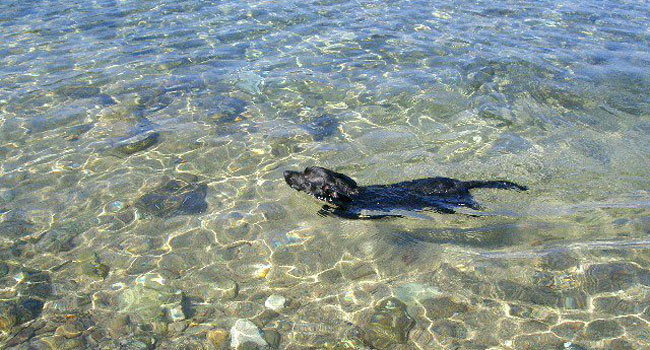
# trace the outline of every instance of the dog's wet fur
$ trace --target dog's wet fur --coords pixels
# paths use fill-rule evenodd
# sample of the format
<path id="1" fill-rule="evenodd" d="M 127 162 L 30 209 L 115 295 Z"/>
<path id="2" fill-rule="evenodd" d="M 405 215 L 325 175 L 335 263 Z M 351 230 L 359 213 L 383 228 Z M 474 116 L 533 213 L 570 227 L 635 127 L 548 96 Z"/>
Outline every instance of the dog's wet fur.
<path id="1" fill-rule="evenodd" d="M 344 218 L 355 219 L 375 219 L 389 217 L 401 217 L 406 212 L 414 212 L 426 210 L 431 210 L 439 213 L 452 214 L 457 212 L 453 209 L 462 207 L 480 211 L 480 206 L 474 201 L 470 193 L 470 189 L 481 188 L 492 188 L 525 191 L 527 187 L 508 181 L 464 181 L 443 177 L 436 177 L 420 179 L 384 185 L 360 186 L 351 178 L 343 174 L 322 167 L 313 166 L 305 168 L 304 172 L 294 171 L 284 171 L 284 179 L 290 187 L 299 191 L 305 192 L 320 200 L 328 203 L 318 213 L 324 216 L 332 215 Z"/>

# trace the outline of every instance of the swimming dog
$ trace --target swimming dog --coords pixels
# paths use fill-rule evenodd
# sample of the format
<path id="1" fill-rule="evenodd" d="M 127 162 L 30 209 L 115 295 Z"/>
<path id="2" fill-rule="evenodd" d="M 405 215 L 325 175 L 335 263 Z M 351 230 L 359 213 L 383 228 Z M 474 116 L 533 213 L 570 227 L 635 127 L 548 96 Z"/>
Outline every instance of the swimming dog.
<path id="1" fill-rule="evenodd" d="M 353 179 L 345 175 L 322 167 L 309 166 L 303 172 L 295 171 L 284 171 L 285 182 L 292 188 L 311 195 L 316 198 L 329 204 L 324 206 L 318 213 L 323 216 L 331 215 L 351 219 L 375 219 L 389 217 L 403 217 L 407 212 L 430 210 L 440 213 L 451 214 L 456 212 L 454 208 L 463 207 L 475 210 L 480 210 L 480 206 L 474 201 L 470 193 L 470 189 L 481 188 L 491 188 L 526 191 L 527 187 L 508 181 L 464 181 L 443 177 L 433 177 L 383 185 L 359 186 Z"/>

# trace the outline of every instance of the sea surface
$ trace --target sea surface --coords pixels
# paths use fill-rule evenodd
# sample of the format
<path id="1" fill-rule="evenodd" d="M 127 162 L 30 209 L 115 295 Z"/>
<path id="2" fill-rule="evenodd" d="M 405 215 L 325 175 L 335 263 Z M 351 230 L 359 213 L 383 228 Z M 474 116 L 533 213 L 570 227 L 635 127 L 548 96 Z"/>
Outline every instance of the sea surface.
<path id="1" fill-rule="evenodd" d="M 176 349 L 415 350 L 650 349 L 650 5 L 646 0 L 400 1 L 272 1 L 124 0 L 88 1 L 0 1 L 0 349 Z M 351 220 L 317 215 L 322 203 L 285 185 L 282 172 L 317 164 L 346 174 L 362 185 L 390 183 L 440 175 L 465 180 L 510 180 L 529 187 L 528 192 L 478 189 L 472 193 L 483 208 L 478 215 L 419 212 L 409 217 L 377 220 Z"/>

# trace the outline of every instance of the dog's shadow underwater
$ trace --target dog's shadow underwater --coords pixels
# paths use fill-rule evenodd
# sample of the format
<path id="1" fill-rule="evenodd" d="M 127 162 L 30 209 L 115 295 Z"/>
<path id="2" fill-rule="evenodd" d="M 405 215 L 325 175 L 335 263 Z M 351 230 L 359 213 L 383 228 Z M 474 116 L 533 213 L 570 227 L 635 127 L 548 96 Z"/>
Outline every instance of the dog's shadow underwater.
<path id="1" fill-rule="evenodd" d="M 323 216 L 334 216 L 350 219 L 378 219 L 392 217 L 418 216 L 417 213 L 423 211 L 433 211 L 446 214 L 454 214 L 458 208 L 466 208 L 477 211 L 481 209 L 480 205 L 473 200 L 470 190 L 478 188 L 490 188 L 525 191 L 527 187 L 508 181 L 464 181 L 443 177 L 436 177 L 420 179 L 384 185 L 358 186 L 353 179 L 345 175 L 322 167 L 309 166 L 303 172 L 295 171 L 284 171 L 284 178 L 288 185 L 294 189 L 311 195 L 316 198 L 329 204 L 323 206 L 319 213 Z"/>

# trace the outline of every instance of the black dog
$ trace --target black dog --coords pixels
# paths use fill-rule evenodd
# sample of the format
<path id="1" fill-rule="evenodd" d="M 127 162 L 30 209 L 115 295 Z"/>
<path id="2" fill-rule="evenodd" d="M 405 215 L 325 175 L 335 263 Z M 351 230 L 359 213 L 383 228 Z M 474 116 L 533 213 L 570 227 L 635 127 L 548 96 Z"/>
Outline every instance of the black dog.
<path id="1" fill-rule="evenodd" d="M 464 207 L 476 210 L 480 209 L 479 205 L 473 200 L 469 190 L 476 188 L 487 188 L 510 189 L 525 191 L 526 187 L 507 181 L 463 181 L 442 177 L 427 178 L 386 185 L 358 186 L 356 182 L 348 176 L 320 167 L 307 167 L 304 172 L 290 171 L 284 171 L 284 177 L 287 183 L 296 190 L 305 192 L 336 207 L 325 205 L 318 213 L 323 216 L 330 215 L 353 219 L 374 219 L 388 217 L 401 217 L 407 211 L 433 210 L 440 213 L 453 214 L 456 207 Z"/>

